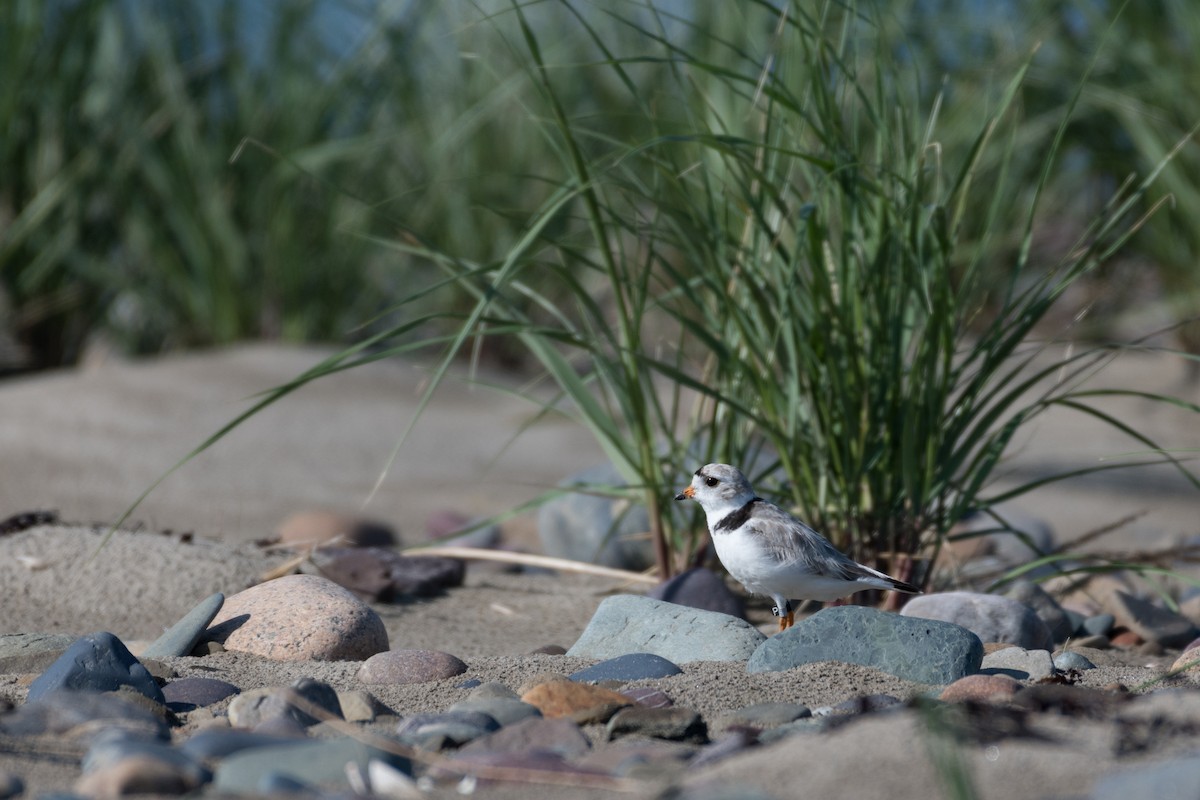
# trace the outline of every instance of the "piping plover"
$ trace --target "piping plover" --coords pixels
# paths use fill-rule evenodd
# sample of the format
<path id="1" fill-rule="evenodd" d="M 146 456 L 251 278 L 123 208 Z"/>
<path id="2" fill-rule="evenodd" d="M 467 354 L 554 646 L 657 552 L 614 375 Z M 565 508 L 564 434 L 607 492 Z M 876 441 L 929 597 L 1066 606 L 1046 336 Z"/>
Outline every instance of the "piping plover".
<path id="1" fill-rule="evenodd" d="M 774 602 L 773 614 L 780 618 L 779 631 L 785 630 L 794 624 L 793 600 L 833 600 L 870 588 L 920 594 L 919 588 L 858 563 L 841 553 L 819 533 L 778 507 L 757 496 L 743 474 L 736 468 L 723 464 L 709 464 L 696 471 L 689 486 L 676 496 L 675 500 L 694 499 L 705 511 L 708 526 L 718 557 L 729 573 L 751 593 L 769 596 Z"/>

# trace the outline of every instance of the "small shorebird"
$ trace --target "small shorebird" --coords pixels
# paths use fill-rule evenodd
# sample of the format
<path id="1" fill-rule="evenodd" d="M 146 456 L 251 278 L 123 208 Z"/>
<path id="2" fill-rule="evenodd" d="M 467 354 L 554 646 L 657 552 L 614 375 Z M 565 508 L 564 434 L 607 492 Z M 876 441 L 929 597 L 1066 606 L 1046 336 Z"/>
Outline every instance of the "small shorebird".
<path id="1" fill-rule="evenodd" d="M 779 631 L 785 630 L 794 624 L 793 600 L 831 601 L 870 588 L 920 594 L 919 588 L 854 561 L 840 552 L 824 537 L 777 506 L 758 497 L 743 474 L 736 468 L 723 464 L 709 464 L 696 471 L 689 486 L 676 496 L 675 500 L 694 499 L 705 511 L 709 531 L 720 560 L 730 574 L 750 592 L 771 597 L 775 604 L 773 614 L 780 618 Z"/>

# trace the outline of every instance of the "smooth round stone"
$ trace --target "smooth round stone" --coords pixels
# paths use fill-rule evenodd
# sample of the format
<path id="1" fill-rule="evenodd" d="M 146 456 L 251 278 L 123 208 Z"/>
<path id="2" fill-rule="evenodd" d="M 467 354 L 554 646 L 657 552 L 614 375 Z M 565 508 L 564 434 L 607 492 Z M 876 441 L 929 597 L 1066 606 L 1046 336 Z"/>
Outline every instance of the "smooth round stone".
<path id="1" fill-rule="evenodd" d="M 347 590 L 322 577 L 310 575 L 290 575 L 257 585 L 228 598 L 205 637 L 220 641 L 227 650 L 243 652 L 279 661 L 360 661 L 388 649 L 387 631 L 377 613 Z"/>
<path id="2" fill-rule="evenodd" d="M 218 679 L 199 677 L 185 677 L 167 683 L 162 689 L 167 706 L 170 710 L 177 713 L 189 711 L 216 703 L 240 692 L 237 686 Z"/>
<path id="3" fill-rule="evenodd" d="M 240 694 L 231 701 L 227 711 L 230 724 L 236 728 L 257 728 L 265 722 L 278 718 L 285 718 L 293 721 L 302 727 L 311 726 L 327 719 L 341 719 L 340 703 L 336 691 L 326 684 L 303 677 L 288 687 L 274 687 L 250 690 Z"/>
<path id="4" fill-rule="evenodd" d="M 76 690 L 102 692 L 114 691 L 126 685 L 158 703 L 164 703 L 163 694 L 151 675 L 115 635 L 105 632 L 98 632 L 78 639 L 44 672 L 31 683 L 28 694 L 28 701 L 33 701 L 60 690 Z"/>
<path id="5" fill-rule="evenodd" d="M 244 750 L 285 745 L 296 740 L 292 737 L 273 736 L 257 732 L 232 728 L 213 727 L 199 730 L 178 746 L 181 751 L 196 759 L 203 761 L 215 761 Z"/>
<path id="6" fill-rule="evenodd" d="M 1053 665 L 1056 670 L 1064 672 L 1070 670 L 1084 670 L 1095 669 L 1096 665 L 1084 656 L 1074 651 L 1064 651 L 1055 655 L 1053 659 Z"/>
<path id="7" fill-rule="evenodd" d="M 467 697 L 471 699 L 498 698 L 519 699 L 519 695 L 506 685 L 496 681 L 490 681 L 481 684 L 472 689 Z"/>
<path id="8" fill-rule="evenodd" d="M 1019 680 L 1040 680 L 1053 674 L 1055 668 L 1050 652 L 1038 649 L 1028 650 L 1018 647 L 1010 647 L 990 653 L 983 659 L 982 666 L 983 671 L 997 671 L 992 674 L 1004 674 Z"/>
<path id="9" fill-rule="evenodd" d="M 631 653 L 603 661 L 571 674 L 570 679 L 575 681 L 597 683 L 608 680 L 628 681 L 663 678 L 681 674 L 682 670 L 674 663 L 667 659 L 648 653 Z"/>
<path id="10" fill-rule="evenodd" d="M 298 548 L 337 543 L 349 546 L 369 546 L 390 547 L 397 543 L 394 531 L 385 524 L 322 510 L 297 512 L 284 520 L 276 531 L 281 543 Z"/>
<path id="11" fill-rule="evenodd" d="M 1082 623 L 1081 627 L 1086 634 L 1094 636 L 1106 636 L 1111 632 L 1115 625 L 1115 619 L 1113 615 L 1105 613 L 1101 613 L 1085 618 Z"/>
<path id="12" fill-rule="evenodd" d="M 977 635 L 982 642 L 1008 642 L 1032 650 L 1053 648 L 1053 637 L 1045 624 L 1029 606 L 1010 598 L 974 592 L 958 591 L 917 596 L 910 600 L 900 612 L 903 617 L 944 621 L 964 627 Z"/>
<path id="13" fill-rule="evenodd" d="M 409 684 L 422 683 L 445 679 L 465 673 L 468 667 L 462 660 L 450 654 L 439 651 L 425 650 L 393 650 L 377 654 L 367 659 L 358 670 L 357 681 L 368 684 Z"/>
<path id="14" fill-rule="evenodd" d="M 568 758 L 579 756 L 589 751 L 591 747 L 590 741 L 577 724 L 566 718 L 546 719 L 539 714 L 504 726 L 499 730 L 474 740 L 462 748 L 461 753 L 509 753 L 548 752 Z"/>
<path id="15" fill-rule="evenodd" d="M 974 701 L 979 702 L 1005 702 L 1022 689 L 1022 685 L 1014 679 L 1005 675 L 985 675 L 977 674 L 962 678 L 945 687 L 939 697 L 946 702 Z"/>

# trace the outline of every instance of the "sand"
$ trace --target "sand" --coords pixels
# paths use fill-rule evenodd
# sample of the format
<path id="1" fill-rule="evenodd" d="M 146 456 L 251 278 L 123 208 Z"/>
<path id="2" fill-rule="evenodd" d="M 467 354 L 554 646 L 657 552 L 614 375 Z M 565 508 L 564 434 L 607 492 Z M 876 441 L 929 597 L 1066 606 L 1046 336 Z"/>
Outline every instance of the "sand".
<path id="1" fill-rule="evenodd" d="M 168 478 L 131 517 L 138 531 L 120 531 L 100 550 L 101 530 L 171 465 L 241 409 L 255 393 L 289 378 L 327 354 L 319 350 L 256 345 L 209 353 L 37 376 L 0 384 L 0 517 L 35 509 L 56 509 L 65 522 L 0 537 L 0 631 L 84 633 L 107 629 L 131 642 L 151 640 L 207 594 L 244 589 L 288 557 L 253 544 L 294 511 L 315 508 L 362 514 L 393 524 L 407 541 L 417 541 L 427 516 L 442 509 L 490 516 L 531 498 L 602 457 L 586 431 L 562 418 L 548 417 L 514 439 L 538 407 L 469 383 L 459 372 L 447 383 L 374 492 L 393 447 L 410 420 L 427 373 L 414 364 L 384 363 L 304 388 Z M 440 710 L 466 696 L 462 679 L 498 680 L 516 688 L 540 673 L 570 673 L 591 661 L 528 654 L 543 645 L 571 646 L 604 596 L 631 589 L 603 579 L 510 573 L 475 565 L 464 586 L 436 598 L 375 608 L 383 618 L 393 647 L 439 649 L 464 658 L 470 671 L 458 679 L 408 687 L 361 687 L 353 663 L 276 663 L 230 653 L 166 661 L 177 674 L 219 677 L 245 688 L 283 685 L 299 677 L 314 677 L 340 688 L 368 688 L 397 713 Z M 867 716 L 822 734 L 798 736 L 698 770 L 638 778 L 620 787 L 635 796 L 655 797 L 666 785 L 759 787 L 777 797 L 926 798 L 943 794 L 935 761 L 944 758 L 918 711 Z M 1118 725 L 1112 720 L 1060 720 L 1050 713 L 1035 720 L 1042 737 L 1008 737 L 992 744 L 964 742 L 956 749 L 982 797 L 1086 797 L 1098 775 L 1113 767 L 1165 757 L 1197 743 L 1194 734 L 1169 736 L 1140 752 L 1114 757 Z M 932 690 L 865 668 L 819 663 L 781 673 L 747 675 L 742 664 L 695 662 L 674 678 L 636 683 L 656 687 L 704 715 L 715 735 L 723 732 L 722 715 L 753 703 L 784 701 L 825 707 L 862 694 L 885 693 L 908 699 Z M 1116 533 L 1108 545 L 1141 547 L 1195 533 L 1195 497 L 1168 469 L 1115 473 L 1035 493 L 1026 505 L 1069 537 L 1147 507 L 1152 512 Z M 1010 481 L 1089 463 L 1133 447 L 1074 414 L 1052 412 L 1005 466 Z M 78 772 L 69 754 L 25 753 L 12 741 L 0 743 L 0 769 L 23 775 L 29 795 L 69 788 Z M 1096 652 L 1100 669 L 1083 674 L 1087 686 L 1137 685 L 1158 675 L 1170 659 Z M 1190 418 L 1142 403 L 1118 400 L 1115 406 L 1176 446 L 1200 446 L 1200 429 Z M 1158 356 L 1121 358 L 1106 382 L 1150 389 L 1178 386 L 1182 371 Z M 613 792 L 573 787 L 503 785 L 479 789 L 487 797 L 601 797 Z M 527 547 L 534 545 L 532 514 L 505 523 L 506 538 Z M 21 702 L 31 676 L 0 675 L 0 695 Z M 771 626 L 757 604 L 755 622 Z M 1192 687 L 1184 678 L 1164 686 Z"/>

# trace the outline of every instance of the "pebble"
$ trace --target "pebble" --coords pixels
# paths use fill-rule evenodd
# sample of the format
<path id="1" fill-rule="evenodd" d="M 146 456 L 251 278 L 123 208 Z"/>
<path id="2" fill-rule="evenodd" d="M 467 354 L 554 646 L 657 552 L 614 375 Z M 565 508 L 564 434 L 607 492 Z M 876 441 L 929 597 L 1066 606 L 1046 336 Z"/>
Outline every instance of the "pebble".
<path id="1" fill-rule="evenodd" d="M 633 687 L 635 688 L 622 689 L 621 693 L 638 704 L 649 708 L 661 708 L 670 707 L 674 704 L 672 698 L 661 690 L 648 687 Z"/>
<path id="2" fill-rule="evenodd" d="M 721 727 L 746 726 L 763 729 L 772 728 L 811 716 L 811 710 L 804 705 L 782 702 L 756 704 L 739 709 L 721 717 L 719 721 Z"/>
<path id="3" fill-rule="evenodd" d="M 654 654 L 678 664 L 701 660 L 745 661 L 767 637 L 744 620 L 724 614 L 696 609 L 634 595 L 615 595 L 602 601 L 577 642 L 567 651 L 567 655 L 603 659 L 641 652 Z"/>
<path id="4" fill-rule="evenodd" d="M 449 711 L 438 713 L 420 713 L 407 716 L 396 726 L 395 735 L 402 742 L 429 750 L 438 751 L 450 746 L 456 747 L 500 728 L 499 722 L 489 715 L 479 711 Z"/>
<path id="5" fill-rule="evenodd" d="M 1083 632 L 1089 635 L 1096 636 L 1106 636 L 1112 631 L 1115 626 L 1115 617 L 1107 613 L 1100 613 L 1084 619 L 1080 627 Z"/>
<path id="6" fill-rule="evenodd" d="M 220 641 L 227 650 L 248 653 L 272 660 L 289 661 L 360 661 L 388 649 L 387 632 L 379 615 L 348 591 L 325 578 L 311 575 L 289 575 L 249 588 L 228 598 L 206 634 L 206 638 Z"/>
<path id="7" fill-rule="evenodd" d="M 174 768 L 194 788 L 211 780 L 211 774 L 204 764 L 189 753 L 171 746 L 169 742 L 121 731 L 103 731 L 94 737 L 88 750 L 82 760 L 81 767 L 84 774 L 111 770 L 129 759 L 153 760 Z"/>
<path id="8" fill-rule="evenodd" d="M 8 714 L 0 718 L 0 733 L 12 735 L 38 735 L 53 734 L 68 738 L 79 736 L 91 737 L 97 729 L 117 728 L 128 731 L 143 733 L 153 737 L 166 738 L 168 730 L 164 716 L 148 708 L 149 703 L 142 694 L 130 689 L 123 692 L 106 692 L 59 690 L 20 705 Z M 134 697 L 140 698 L 141 705 Z"/>
<path id="9" fill-rule="evenodd" d="M 225 599 L 223 593 L 215 593 L 203 600 L 157 639 L 144 649 L 141 654 L 142 658 L 155 659 L 188 656 L 220 609 Z"/>
<path id="10" fill-rule="evenodd" d="M 440 651 L 426 650 L 392 650 L 369 657 L 358 670 L 357 680 L 366 684 L 409 684 L 424 683 L 454 677 L 467 671 L 467 664 L 455 656 Z"/>
<path id="11" fill-rule="evenodd" d="M 328 718 L 342 719 L 339 699 L 335 690 L 328 685 L 308 678 L 302 678 L 288 687 L 270 687 L 245 691 L 233 699 L 226 710 L 231 727 L 247 729 L 255 728 L 270 720 L 285 718 L 303 727 L 311 726 Z"/>
<path id="12" fill-rule="evenodd" d="M 568 677 L 573 681 L 598 683 L 605 680 L 628 681 L 663 678 L 681 674 L 682 670 L 674 663 L 657 655 L 646 653 L 631 653 L 602 661 L 572 674 Z"/>
<path id="13" fill-rule="evenodd" d="M 436 556 L 406 556 L 389 549 L 373 547 L 369 548 L 331 548 L 322 551 L 319 563 L 322 574 L 366 601 L 393 602 L 408 597 L 432 597 L 441 594 L 447 589 L 459 586 L 463 583 L 466 567 L 463 560 Z"/>
<path id="14" fill-rule="evenodd" d="M 1200 755 L 1193 754 L 1155 763 L 1125 768 L 1100 777 L 1096 782 L 1090 795 L 1090 800 L 1128 800 L 1132 798 L 1153 798 L 1157 800 L 1195 800 L 1200 782 Z"/>
<path id="15" fill-rule="evenodd" d="M 7 800 L 23 793 L 25 789 L 24 783 L 18 775 L 4 770 L 0 770 L 0 800 Z"/>
<path id="16" fill-rule="evenodd" d="M 875 668 L 904 679 L 929 684 L 946 684 L 978 671 L 983 655 L 983 647 L 978 637 L 965 628 L 950 623 L 904 616 L 859 606 L 839 606 L 824 609 L 762 643 L 746 665 L 749 672 L 780 671 L 804 664 L 822 661 L 839 661 Z"/>
<path id="17" fill-rule="evenodd" d="M 1003 595 L 1009 598 L 1015 600 L 1031 608 L 1048 629 L 1054 642 L 1065 642 L 1074 632 L 1076 627 L 1062 607 L 1044 590 L 1037 584 L 1028 580 L 1018 580 L 1013 583 Z"/>
<path id="18" fill-rule="evenodd" d="M 452 712 L 460 711 L 481 712 L 486 714 L 494 719 L 502 726 L 507 726 L 530 717 L 542 717 L 541 712 L 535 706 L 516 699 L 500 698 L 477 698 L 462 701 L 454 704 L 448 710 Z"/>
<path id="19" fill-rule="evenodd" d="M 500 682 L 494 681 L 490 681 L 480 684 L 471 690 L 468 696 L 471 699 L 494 698 L 500 698 L 519 699 L 519 695 L 506 685 Z"/>
<path id="20" fill-rule="evenodd" d="M 609 741 L 631 735 L 639 735 L 653 738 L 704 744 L 708 742 L 707 725 L 698 713 L 690 709 L 680 707 L 664 708 L 649 708 L 637 705 L 621 709 L 608 720 L 606 728 Z"/>
<path id="21" fill-rule="evenodd" d="M 214 772 L 213 789 L 220 794 L 269 794 L 278 779 L 283 778 L 295 785 L 316 787 L 335 790 L 348 790 L 347 764 L 354 764 L 361 770 L 367 769 L 370 760 L 378 760 L 409 775 L 413 773 L 410 759 L 367 745 L 351 737 L 318 740 L 306 739 L 277 745 L 245 749 L 221 759 Z"/>
<path id="22" fill-rule="evenodd" d="M 131 755 L 112 764 L 83 775 L 74 785 L 74 792 L 85 797 L 116 797 L 135 794 L 172 795 L 181 795 L 197 789 L 209 780 L 210 775 L 205 768 L 184 766 L 147 755 Z"/>
<path id="23" fill-rule="evenodd" d="M 279 526 L 276 532 L 281 543 L 298 549 L 334 543 L 339 543 L 349 546 L 368 547 L 372 546 L 385 547 L 393 546 L 398 543 L 394 531 L 386 524 L 322 510 L 298 512 L 286 518 Z"/>
<path id="24" fill-rule="evenodd" d="M 41 673 L 51 665 L 78 637 L 62 634 L 34 633 L 0 634 L 0 673 L 12 674 Z"/>
<path id="25" fill-rule="evenodd" d="M 1001 674 L 977 674 L 964 677 L 945 687 L 938 698 L 946 702 L 958 702 L 969 701 L 993 703 L 1007 701 L 1023 688 L 1019 682 L 1011 677 Z"/>
<path id="26" fill-rule="evenodd" d="M 567 758 L 574 758 L 591 750 L 590 741 L 578 724 L 564 717 L 548 719 L 539 715 L 505 725 L 498 730 L 476 739 L 464 746 L 460 751 L 464 753 L 486 752 L 491 753 L 515 753 L 548 752 Z"/>
<path id="27" fill-rule="evenodd" d="M 1181 615 L 1125 592 L 1117 590 L 1111 593 L 1108 598 L 1110 605 L 1109 611 L 1113 614 L 1117 625 L 1125 627 L 1134 632 L 1145 641 L 1155 642 L 1165 648 L 1175 648 L 1182 647 L 1197 636 L 1197 628 L 1190 620 Z"/>
<path id="28" fill-rule="evenodd" d="M 1018 680 L 1029 680 L 1036 681 L 1054 674 L 1054 665 L 1050 652 L 1045 650 L 1028 650 L 1018 647 L 1008 647 L 984 656 L 982 663 L 982 671 L 986 674 L 1003 674 Z"/>
<path id="29" fill-rule="evenodd" d="M 900 613 L 906 617 L 936 620 L 957 624 L 975 633 L 982 642 L 1008 642 L 1027 649 L 1053 649 L 1053 639 L 1048 628 L 1031 608 L 1015 600 L 995 595 L 961 591 L 923 595 L 912 598 Z"/>
<path id="30" fill-rule="evenodd" d="M 165 703 L 163 694 L 151 675 L 115 635 L 105 632 L 99 632 L 78 639 L 30 685 L 27 701 L 34 701 L 51 693 L 65 689 L 102 692 L 114 691 L 122 686 L 129 686 L 158 703 Z"/>
<path id="31" fill-rule="evenodd" d="M 218 679 L 199 677 L 186 677 L 168 682 L 162 689 L 164 699 L 168 709 L 179 714 L 216 703 L 240 692 L 239 687 Z"/>
<path id="32" fill-rule="evenodd" d="M 548 655 L 565 655 L 567 650 L 560 645 L 550 644 L 548 645 L 544 645 L 532 650 L 530 654 L 535 655 L 539 654 Z"/>
<path id="33" fill-rule="evenodd" d="M 341 710 L 341 718 L 348 722 L 372 722 L 379 716 L 394 713 L 389 707 L 369 692 L 364 690 L 337 691 L 338 702 Z"/>
<path id="34" fill-rule="evenodd" d="M 699 566 L 680 573 L 650 589 L 646 594 L 651 598 L 699 609 L 725 614 L 744 619 L 746 615 L 743 600 L 729 589 L 724 580 L 713 571 Z"/>
<path id="35" fill-rule="evenodd" d="M 569 717 L 577 722 L 588 720 L 606 721 L 618 709 L 634 703 L 628 697 L 608 689 L 567 680 L 554 680 L 535 685 L 522 695 L 521 700 L 538 708 L 545 718 Z"/>
<path id="36" fill-rule="evenodd" d="M 1077 670 L 1081 671 L 1095 669 L 1096 665 L 1089 659 L 1082 655 L 1072 650 L 1067 650 L 1055 654 L 1053 658 L 1053 666 L 1057 671 L 1064 672 L 1071 670 Z"/>
<path id="37" fill-rule="evenodd" d="M 625 498 L 616 498 L 586 491 L 587 486 L 619 486 L 627 483 L 617 469 L 608 462 L 572 475 L 559 484 L 562 489 L 583 485 L 584 491 L 567 491 L 540 505 L 536 528 L 545 555 L 624 569 L 639 571 L 654 565 L 653 547 L 649 537 L 639 535 L 650 529 L 648 515 L 644 506 L 636 504 Z"/>

